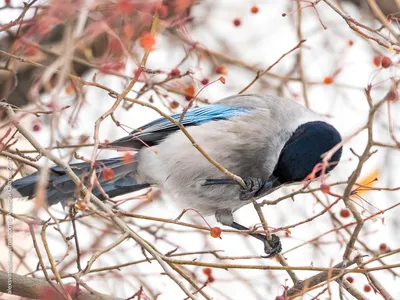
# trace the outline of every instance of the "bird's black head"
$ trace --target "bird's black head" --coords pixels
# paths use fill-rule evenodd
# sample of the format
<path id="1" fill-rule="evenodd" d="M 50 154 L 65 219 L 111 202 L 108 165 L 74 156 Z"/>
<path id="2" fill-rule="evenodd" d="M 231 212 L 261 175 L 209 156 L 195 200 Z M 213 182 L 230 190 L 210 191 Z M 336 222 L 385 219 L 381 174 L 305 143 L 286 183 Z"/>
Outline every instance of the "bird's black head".
<path id="1" fill-rule="evenodd" d="M 341 137 L 339 133 L 333 126 L 321 121 L 314 121 L 303 124 L 297 128 L 293 134 L 284 146 L 280 154 L 278 162 L 273 173 L 274 176 L 280 184 L 301 181 L 311 174 L 315 166 L 322 161 L 321 155 L 330 150 L 341 141 Z M 328 172 L 334 168 L 339 161 L 342 153 L 342 147 L 335 152 L 330 161 L 331 165 L 324 172 Z M 319 176 L 318 172 L 316 175 Z"/>

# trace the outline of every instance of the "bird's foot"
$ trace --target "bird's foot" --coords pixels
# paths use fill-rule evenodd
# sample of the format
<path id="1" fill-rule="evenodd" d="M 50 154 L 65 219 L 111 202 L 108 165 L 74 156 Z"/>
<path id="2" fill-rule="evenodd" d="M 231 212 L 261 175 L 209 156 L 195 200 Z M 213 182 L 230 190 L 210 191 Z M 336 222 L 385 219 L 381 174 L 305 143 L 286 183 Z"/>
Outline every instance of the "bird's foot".
<path id="1" fill-rule="evenodd" d="M 270 240 L 269 241 L 265 235 L 263 240 L 264 244 L 264 250 L 267 255 L 263 257 L 266 258 L 272 257 L 278 254 L 282 251 L 282 246 L 279 237 L 274 234 L 271 235 L 272 239 Z"/>
<path id="2" fill-rule="evenodd" d="M 245 183 L 245 188 L 241 189 L 239 198 L 243 201 L 247 201 L 253 198 L 259 190 L 263 187 L 264 183 L 264 182 L 261 178 L 251 177 L 245 177 L 243 179 Z"/>

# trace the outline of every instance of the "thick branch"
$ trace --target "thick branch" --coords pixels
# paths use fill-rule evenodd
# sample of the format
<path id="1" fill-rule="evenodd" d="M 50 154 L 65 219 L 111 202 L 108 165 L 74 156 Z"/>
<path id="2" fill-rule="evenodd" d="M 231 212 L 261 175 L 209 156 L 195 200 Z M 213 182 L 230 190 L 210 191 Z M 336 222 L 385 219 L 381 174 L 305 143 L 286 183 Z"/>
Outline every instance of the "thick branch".
<path id="1" fill-rule="evenodd" d="M 38 299 L 42 297 L 44 291 L 53 289 L 53 287 L 46 281 L 42 279 L 27 277 L 12 273 L 12 294 L 23 297 Z M 94 295 L 84 291 L 85 290 L 81 290 L 75 295 L 71 295 L 71 298 L 75 300 L 95 300 L 99 299 L 99 294 Z M 8 283 L 8 273 L 4 271 L 0 271 L 0 292 L 7 293 Z M 100 294 L 102 299 L 121 299 L 106 295 Z M 62 289 L 60 286 L 56 286 L 60 293 L 62 293 Z"/>

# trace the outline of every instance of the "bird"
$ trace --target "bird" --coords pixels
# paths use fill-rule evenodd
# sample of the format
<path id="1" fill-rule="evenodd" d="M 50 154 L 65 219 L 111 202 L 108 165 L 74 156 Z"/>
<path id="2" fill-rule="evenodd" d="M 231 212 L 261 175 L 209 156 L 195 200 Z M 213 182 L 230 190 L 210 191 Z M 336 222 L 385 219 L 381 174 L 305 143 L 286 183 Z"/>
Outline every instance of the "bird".
<path id="1" fill-rule="evenodd" d="M 248 230 L 248 228 L 234 221 L 233 213 L 245 205 L 268 194 L 284 185 L 304 181 L 314 172 L 315 177 L 329 173 L 339 163 L 342 152 L 342 146 L 331 156 L 329 165 L 323 170 L 315 171 L 316 166 L 321 164 L 323 154 L 342 142 L 341 134 L 322 117 L 292 100 L 271 95 L 253 94 L 242 94 L 228 97 L 209 105 L 190 108 L 184 113 L 178 113 L 170 115 L 174 120 L 181 123 L 199 146 L 213 159 L 229 171 L 243 179 L 244 187 L 224 174 L 199 151 L 176 124 L 162 117 L 132 131 L 129 135 L 109 143 L 103 147 L 121 150 L 128 150 L 136 151 L 134 159 L 126 161 L 122 156 L 96 161 L 95 171 L 102 189 L 94 186 L 92 193 L 103 200 L 155 186 L 182 208 L 193 208 L 205 216 L 214 215 L 217 221 L 223 225 L 232 227 L 238 230 Z M 49 206 L 59 203 L 65 204 L 78 195 L 76 186 L 61 167 L 53 166 L 49 175 L 46 191 L 46 201 Z M 13 187 L 21 195 L 30 199 L 34 197 L 39 174 L 37 172 L 13 182 Z M 280 239 L 273 233 L 269 239 L 264 235 L 250 232 L 248 234 L 264 242 L 264 251 L 268 257 L 278 254 L 282 249 Z M 70 165 L 73 171 L 87 183 L 90 163 L 83 162 Z M 113 176 L 104 176 L 105 169 L 113 171 Z"/>

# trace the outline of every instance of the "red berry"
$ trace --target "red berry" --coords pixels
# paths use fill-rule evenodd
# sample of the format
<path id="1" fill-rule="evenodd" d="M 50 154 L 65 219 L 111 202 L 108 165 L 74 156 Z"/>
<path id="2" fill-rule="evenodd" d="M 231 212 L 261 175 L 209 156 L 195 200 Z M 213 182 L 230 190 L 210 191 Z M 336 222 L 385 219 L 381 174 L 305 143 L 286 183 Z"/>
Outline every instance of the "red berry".
<path id="1" fill-rule="evenodd" d="M 349 276 L 347 278 L 346 276 L 346 280 L 350 283 L 353 283 L 354 281 L 353 277 Z"/>
<path id="2" fill-rule="evenodd" d="M 381 63 L 381 57 L 377 56 L 374 56 L 373 61 L 373 63 L 376 67 L 380 67 Z"/>
<path id="3" fill-rule="evenodd" d="M 327 85 L 328 85 L 333 83 L 333 78 L 330 76 L 328 76 L 324 78 L 323 83 Z"/>
<path id="4" fill-rule="evenodd" d="M 123 49 L 122 45 L 120 40 L 116 38 L 113 38 L 109 40 L 108 45 L 108 50 L 113 53 L 116 54 L 122 53 Z"/>
<path id="5" fill-rule="evenodd" d="M 132 163 L 134 158 L 134 155 L 133 154 L 129 152 L 125 152 L 122 156 L 122 161 L 127 164 Z"/>
<path id="6" fill-rule="evenodd" d="M 193 86 L 188 86 L 190 87 L 186 88 L 185 93 L 185 98 L 188 102 L 189 101 L 194 98 L 195 94 L 195 90 Z"/>
<path id="7" fill-rule="evenodd" d="M 388 68 L 392 65 L 392 61 L 389 57 L 385 56 L 382 59 L 381 63 L 383 68 Z"/>
<path id="8" fill-rule="evenodd" d="M 170 107 L 171 109 L 175 109 L 179 107 L 179 103 L 178 102 L 174 100 L 174 102 L 173 100 L 170 104 Z"/>
<path id="9" fill-rule="evenodd" d="M 160 5 L 157 9 L 158 14 L 160 19 L 165 19 L 168 15 L 168 7 L 165 5 Z"/>
<path id="10" fill-rule="evenodd" d="M 150 51 L 153 47 L 154 46 L 156 41 L 155 42 L 155 38 L 151 33 L 145 32 L 147 33 L 143 33 L 139 39 L 140 46 L 146 51 Z"/>
<path id="11" fill-rule="evenodd" d="M 215 280 L 216 279 L 212 276 L 208 276 L 208 280 L 206 280 L 210 283 L 214 282 Z"/>
<path id="12" fill-rule="evenodd" d="M 219 74 L 226 75 L 227 73 L 226 67 L 223 65 L 219 65 L 221 66 L 217 66 L 216 70 L 215 70 L 217 74 Z"/>
<path id="13" fill-rule="evenodd" d="M 212 229 L 211 227 L 210 235 L 214 238 L 219 238 L 221 234 L 221 228 L 219 227 L 213 227 Z"/>
<path id="14" fill-rule="evenodd" d="M 350 215 L 350 211 L 347 209 L 342 209 L 340 212 L 340 216 L 343 218 L 348 218 Z"/>
<path id="15" fill-rule="evenodd" d="M 113 170 L 110 168 L 105 168 L 103 172 L 103 176 L 105 180 L 112 180 L 114 178 L 115 174 L 114 170 Z"/>
<path id="16" fill-rule="evenodd" d="M 85 210 L 86 208 L 86 204 L 82 201 L 83 202 L 79 202 L 76 204 L 76 208 L 79 210 Z"/>
<path id="17" fill-rule="evenodd" d="M 398 99 L 398 93 L 396 89 L 392 88 L 387 94 L 386 96 L 386 100 L 393 102 L 397 101 Z"/>
<path id="18" fill-rule="evenodd" d="M 234 27 L 235 26 L 237 27 L 241 25 L 241 20 L 237 18 L 233 20 Z"/>
<path id="19" fill-rule="evenodd" d="M 371 291 L 371 286 L 367 284 L 365 285 L 364 286 L 364 292 L 368 293 L 369 292 Z"/>
<path id="20" fill-rule="evenodd" d="M 221 83 L 225 84 L 226 82 L 226 81 L 225 77 L 222 77 L 222 75 L 219 79 Z"/>
<path id="21" fill-rule="evenodd" d="M 203 272 L 206 276 L 210 277 L 212 274 L 212 269 L 207 267 L 208 268 L 203 268 Z"/>
<path id="22" fill-rule="evenodd" d="M 348 40 L 348 46 L 350 46 L 350 47 L 354 45 L 354 42 L 352 40 Z"/>
<path id="23" fill-rule="evenodd" d="M 381 243 L 379 247 L 380 251 L 385 252 L 388 248 L 386 243 Z"/>
<path id="24" fill-rule="evenodd" d="M 252 8 L 251 6 L 251 13 L 255 14 L 259 12 L 259 8 L 257 6 L 253 6 Z"/>
<path id="25" fill-rule="evenodd" d="M 206 78 L 205 78 L 201 80 L 201 82 L 203 85 L 207 85 L 209 82 L 210 81 Z"/>
<path id="26" fill-rule="evenodd" d="M 35 123 L 33 126 L 33 131 L 37 132 L 37 130 L 38 132 L 41 128 L 39 123 Z"/>
<path id="27" fill-rule="evenodd" d="M 323 193 L 328 194 L 330 193 L 330 186 L 327 184 L 321 184 L 320 188 Z"/>
<path id="28" fill-rule="evenodd" d="M 170 76 L 175 77 L 180 75 L 180 70 L 177 68 L 175 68 L 171 70 L 169 74 Z"/>
<path id="29" fill-rule="evenodd" d="M 132 1 L 128 0 L 120 0 L 116 5 L 116 11 L 119 15 L 120 14 L 128 15 L 133 13 L 135 9 L 135 5 Z"/>
<path id="30" fill-rule="evenodd" d="M 32 45 L 28 45 L 24 50 L 24 55 L 28 56 L 32 56 L 36 55 L 38 51 L 36 47 Z"/>

